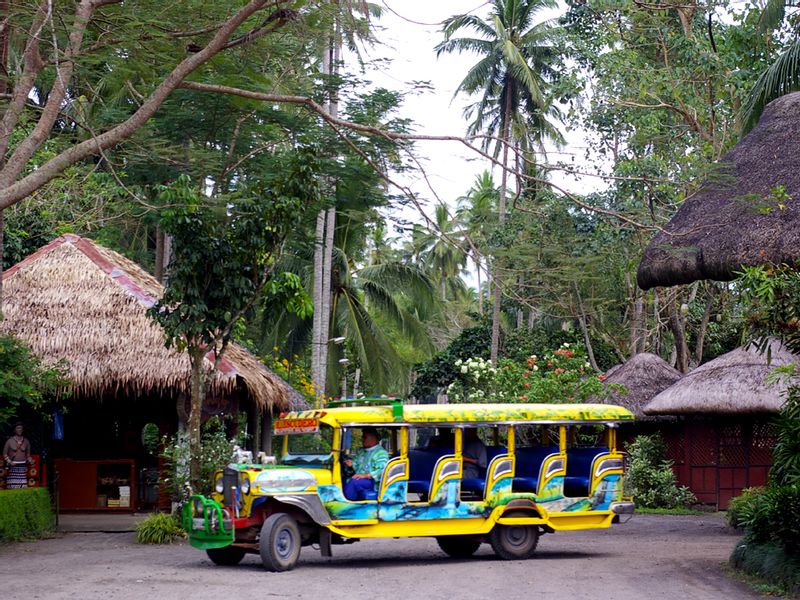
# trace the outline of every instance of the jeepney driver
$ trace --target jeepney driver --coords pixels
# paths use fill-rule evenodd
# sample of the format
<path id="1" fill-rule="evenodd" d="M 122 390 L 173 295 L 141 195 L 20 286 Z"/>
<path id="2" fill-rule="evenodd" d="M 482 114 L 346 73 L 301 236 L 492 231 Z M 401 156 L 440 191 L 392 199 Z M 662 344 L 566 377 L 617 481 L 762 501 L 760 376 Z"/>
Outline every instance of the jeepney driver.
<path id="1" fill-rule="evenodd" d="M 353 469 L 355 473 L 351 477 L 346 483 L 343 490 L 346 498 L 350 500 L 366 500 L 365 492 L 376 491 L 383 471 L 389 459 L 389 454 L 379 443 L 379 435 L 377 429 L 373 427 L 364 427 L 362 431 L 362 449 L 358 450 L 352 459 L 345 459 L 344 465 Z"/>

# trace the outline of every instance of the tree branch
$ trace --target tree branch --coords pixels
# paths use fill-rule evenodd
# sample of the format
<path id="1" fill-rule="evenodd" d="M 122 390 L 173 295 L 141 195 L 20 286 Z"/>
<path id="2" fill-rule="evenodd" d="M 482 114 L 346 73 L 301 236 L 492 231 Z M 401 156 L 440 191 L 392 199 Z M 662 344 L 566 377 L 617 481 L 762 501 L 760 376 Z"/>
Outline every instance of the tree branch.
<path id="1" fill-rule="evenodd" d="M 203 49 L 180 62 L 131 117 L 108 131 L 93 138 L 80 143 L 64 151 L 18 181 L 11 183 L 15 177 L 8 177 L 9 171 L 0 171 L 0 211 L 25 198 L 31 193 L 59 175 L 66 168 L 82 159 L 111 147 L 128 138 L 150 118 L 186 77 L 220 51 L 240 25 L 248 18 L 269 4 L 275 4 L 289 0 L 251 0 L 221 26 L 219 30 Z"/>

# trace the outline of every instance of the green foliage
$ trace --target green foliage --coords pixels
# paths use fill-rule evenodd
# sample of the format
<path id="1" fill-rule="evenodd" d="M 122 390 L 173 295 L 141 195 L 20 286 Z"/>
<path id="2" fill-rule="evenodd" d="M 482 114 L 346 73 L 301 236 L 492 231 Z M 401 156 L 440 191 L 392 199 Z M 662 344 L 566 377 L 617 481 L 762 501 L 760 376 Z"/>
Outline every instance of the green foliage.
<path id="1" fill-rule="evenodd" d="M 465 329 L 442 351 L 436 354 L 430 361 L 416 366 L 417 378 L 410 395 L 420 398 L 430 394 L 436 394 L 438 390 L 447 387 L 458 378 L 460 370 L 455 361 L 473 358 L 488 358 L 491 339 L 491 323 L 484 322 L 476 326 Z"/>
<path id="2" fill-rule="evenodd" d="M 312 149 L 307 148 L 287 156 L 284 168 L 265 180 L 254 184 L 251 189 L 210 201 L 191 187 L 188 178 L 180 177 L 174 185 L 162 187 L 161 198 L 169 207 L 163 211 L 162 228 L 173 237 L 175 253 L 168 269 L 169 281 L 162 299 L 147 312 L 165 329 L 167 346 L 176 346 L 180 351 L 187 347 L 209 346 L 217 348 L 229 340 L 233 326 L 240 316 L 251 307 L 271 277 L 276 255 L 281 245 L 298 220 L 303 209 L 318 204 L 319 192 Z M 290 288 L 286 293 L 287 300 L 295 299 L 298 291 L 296 281 L 290 277 L 283 277 L 283 283 Z M 305 303 L 299 302 L 297 308 L 304 309 Z M 276 296 L 277 288 L 270 291 Z"/>
<path id="3" fill-rule="evenodd" d="M 63 397 L 69 383 L 66 377 L 66 366 L 45 367 L 25 344 L 15 337 L 10 335 L 0 337 L 0 399 L 0 427 L 3 427 L 27 408 L 40 412 L 59 397 Z"/>
<path id="4" fill-rule="evenodd" d="M 488 361 L 480 358 L 459 359 L 453 364 L 457 369 L 457 378 L 448 388 L 448 394 L 452 401 L 469 402 L 525 402 L 542 403 L 565 402 L 582 402 L 590 397 L 608 393 L 598 376 L 591 370 L 583 350 L 566 343 L 557 350 L 547 353 L 541 358 L 533 354 L 522 361 L 515 361 L 505 358 L 498 360 L 498 366 L 495 370 Z"/>
<path id="5" fill-rule="evenodd" d="M 775 422 L 777 429 L 777 439 L 773 452 L 773 466 L 770 472 L 770 476 L 777 485 L 795 485 L 800 484 L 800 385 L 791 385 L 788 390 L 787 398 Z"/>
<path id="6" fill-rule="evenodd" d="M 788 555 L 782 547 L 774 543 L 758 544 L 746 539 L 735 547 L 730 559 L 730 563 L 733 567 L 746 573 L 767 581 L 773 585 L 777 585 L 780 591 L 788 597 L 794 597 L 800 594 L 800 557 Z"/>
<path id="7" fill-rule="evenodd" d="M 745 528 L 746 524 L 751 521 L 755 512 L 763 501 L 763 497 L 766 491 L 763 487 L 744 488 L 740 495 L 732 499 L 729 504 L 726 515 L 726 519 L 729 525 L 735 528 L 741 529 Z"/>
<path id="8" fill-rule="evenodd" d="M 154 423 L 146 423 L 143 428 L 142 433 L 142 442 L 143 446 L 149 454 L 154 455 L 157 453 L 159 444 L 160 442 L 158 425 Z"/>
<path id="9" fill-rule="evenodd" d="M 185 537 L 186 533 L 179 522 L 180 519 L 172 515 L 157 512 L 149 515 L 140 523 L 136 527 L 136 541 L 140 544 L 170 544 L 179 538 Z"/>
<path id="10" fill-rule="evenodd" d="M 54 529 L 54 516 L 49 493 L 46 488 L 23 488 L 21 489 L 0 490 L 0 541 L 8 542 L 31 538 L 37 538 Z"/>
<path id="11" fill-rule="evenodd" d="M 217 417 L 211 417 L 202 426 L 200 452 L 198 457 L 200 472 L 199 481 L 193 489 L 195 493 L 210 495 L 213 490 L 213 474 L 231 461 L 235 444 L 241 445 L 242 440 L 228 439 L 223 421 Z M 180 434 L 172 438 L 164 438 L 161 456 L 164 458 L 167 476 L 162 482 L 175 501 L 184 501 L 189 496 L 190 482 L 189 462 L 190 458 L 189 444 L 185 435 Z"/>
<path id="12" fill-rule="evenodd" d="M 626 473 L 625 484 L 626 493 L 632 495 L 635 501 L 645 507 L 654 508 L 672 508 L 691 505 L 697 500 L 688 488 L 677 485 L 675 476 L 672 470 L 672 463 L 665 458 L 666 452 L 666 447 L 661 437 L 657 434 L 650 436 L 637 436 L 633 442 L 625 447 L 629 457 L 629 467 Z"/>
<path id="13" fill-rule="evenodd" d="M 729 517 L 729 523 L 744 529 L 748 541 L 756 544 L 777 543 L 788 553 L 800 556 L 800 484 L 780 486 L 771 485 L 766 488 L 751 491 L 737 498 L 733 504 L 734 515 Z"/>

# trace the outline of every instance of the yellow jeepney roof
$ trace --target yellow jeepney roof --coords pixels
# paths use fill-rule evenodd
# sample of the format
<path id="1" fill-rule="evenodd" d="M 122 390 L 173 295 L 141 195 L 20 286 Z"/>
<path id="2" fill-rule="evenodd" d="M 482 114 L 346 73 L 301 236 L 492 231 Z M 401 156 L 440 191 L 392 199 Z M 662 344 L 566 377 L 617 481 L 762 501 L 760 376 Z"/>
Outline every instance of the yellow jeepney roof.
<path id="1" fill-rule="evenodd" d="M 402 405 L 402 417 L 396 416 L 398 411 L 391 406 L 362 406 L 327 408 L 323 409 L 291 412 L 281 416 L 285 419 L 316 419 L 333 426 L 366 424 L 437 423 L 504 423 L 527 422 L 550 423 L 579 423 L 631 421 L 635 418 L 631 412 L 619 406 L 603 404 L 421 404 L 421 405 Z"/>

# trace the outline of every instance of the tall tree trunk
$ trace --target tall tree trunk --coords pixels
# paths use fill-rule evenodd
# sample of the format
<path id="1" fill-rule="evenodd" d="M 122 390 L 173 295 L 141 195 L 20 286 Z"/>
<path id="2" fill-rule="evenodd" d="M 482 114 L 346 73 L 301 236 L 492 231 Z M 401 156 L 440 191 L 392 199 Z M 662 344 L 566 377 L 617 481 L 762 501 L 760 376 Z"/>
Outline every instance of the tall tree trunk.
<path id="1" fill-rule="evenodd" d="M 314 261 L 313 298 L 314 311 L 312 325 L 312 359 L 311 373 L 317 399 L 318 406 L 322 406 L 324 399 L 324 382 L 323 371 L 321 367 L 321 350 L 323 342 L 321 335 L 321 324 L 324 316 L 322 295 L 324 275 L 323 266 L 324 262 L 325 229 L 326 213 L 325 209 L 321 209 L 317 216 L 315 235 Z"/>
<path id="2" fill-rule="evenodd" d="M 476 267 L 476 271 L 478 294 L 478 302 L 479 314 L 482 315 L 484 314 L 484 308 L 482 288 L 481 277 L 481 269 L 480 254 L 478 254 L 476 249 L 476 253 L 473 255 Z"/>
<path id="3" fill-rule="evenodd" d="M 589 333 L 585 311 L 583 306 L 582 299 L 577 283 L 573 281 L 573 286 L 578 304 L 579 310 L 579 323 L 583 334 L 585 346 L 590 364 L 593 369 L 598 372 L 601 372 L 596 362 L 591 341 L 590 333 Z"/>
<path id="4" fill-rule="evenodd" d="M 669 326 L 674 338 L 674 347 L 676 354 L 676 368 L 682 373 L 688 373 L 689 353 L 683 320 L 679 312 L 679 296 L 676 294 L 674 298 L 668 302 L 669 320 Z"/>
<path id="5" fill-rule="evenodd" d="M 498 197 L 498 222 L 501 230 L 505 222 L 506 202 L 506 195 L 508 175 L 507 171 L 509 146 L 511 109 L 511 96 L 507 93 L 504 111 L 504 117 L 503 130 L 501 138 L 503 146 L 502 159 L 502 169 L 501 184 Z M 493 292 L 492 328 L 490 356 L 492 366 L 496 368 L 499 351 L 500 325 L 502 293 L 500 278 L 502 266 L 502 259 L 495 255 L 493 274 L 494 287 Z"/>
<path id="6" fill-rule="evenodd" d="M 332 207 L 327 210 L 324 254 L 323 261 L 322 302 L 322 310 L 320 328 L 321 342 L 320 346 L 321 378 L 323 398 L 327 393 L 327 371 L 329 346 L 328 342 L 330 329 L 332 294 L 331 290 L 332 280 L 332 258 L 334 246 L 334 237 L 336 217 L 336 209 Z"/>
<path id="7" fill-rule="evenodd" d="M 191 388 L 190 409 L 188 422 L 190 459 L 190 483 L 193 490 L 197 489 L 200 483 L 201 473 L 201 430 L 202 408 L 205 397 L 205 383 L 203 370 L 204 350 L 200 348 L 192 347 L 189 352 L 191 367 Z"/>
<path id="8" fill-rule="evenodd" d="M 317 401 L 320 406 L 324 403 L 327 391 L 327 365 L 331 302 L 331 276 L 333 245 L 335 226 L 335 208 L 322 209 L 318 215 L 315 242 L 314 269 L 314 316 L 312 336 L 312 377 L 317 393 Z M 322 57 L 322 71 L 328 78 L 327 82 L 328 87 L 323 100 L 323 108 L 334 118 L 338 117 L 338 92 L 334 84 L 333 77 L 337 72 L 341 54 L 341 40 L 338 30 L 338 25 L 334 24 L 332 33 L 327 38 Z M 332 185 L 335 197 L 335 181 Z"/>
<path id="9" fill-rule="evenodd" d="M 10 17 L 8 0 L 0 0 L 0 24 L 4 21 L 0 35 L 0 95 L 4 96 L 10 88 L 10 75 L 8 69 L 8 53 L 9 45 Z M 2 307 L 3 303 L 3 290 L 2 277 L 4 258 L 4 211 L 0 209 L 0 320 L 3 319 Z M 4 156 L 0 152 L 0 170 L 5 160 Z"/>
<path id="10" fill-rule="evenodd" d="M 712 283 L 706 281 L 706 293 L 707 301 L 703 316 L 698 331 L 694 355 L 694 362 L 696 366 L 702 363 L 704 347 L 704 341 L 714 304 L 714 294 L 715 288 Z"/>

